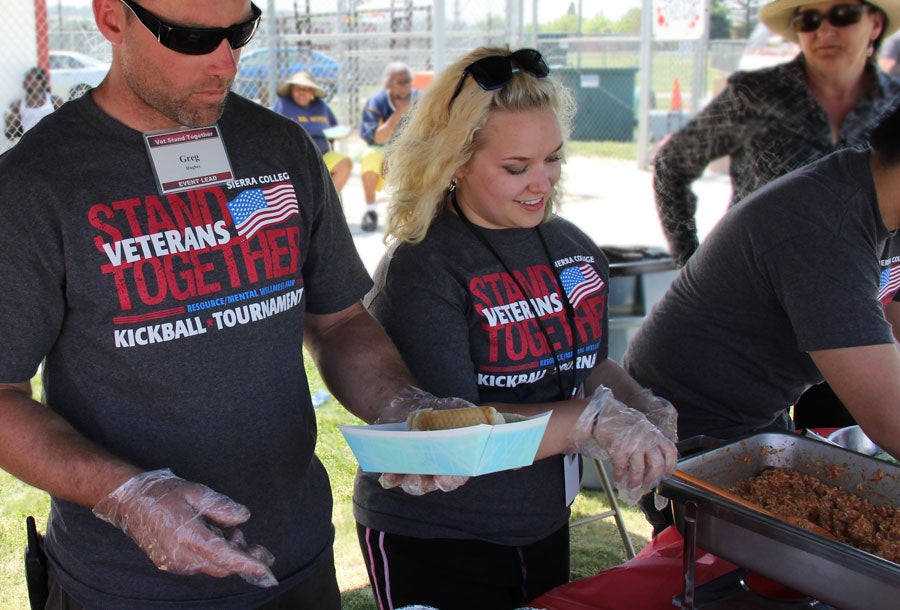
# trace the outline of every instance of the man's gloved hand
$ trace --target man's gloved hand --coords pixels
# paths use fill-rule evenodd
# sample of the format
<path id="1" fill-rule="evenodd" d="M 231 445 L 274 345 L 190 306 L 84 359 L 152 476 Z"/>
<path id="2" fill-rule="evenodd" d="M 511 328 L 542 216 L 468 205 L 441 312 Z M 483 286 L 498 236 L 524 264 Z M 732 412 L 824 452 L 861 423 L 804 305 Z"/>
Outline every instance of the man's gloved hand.
<path id="1" fill-rule="evenodd" d="M 655 395 L 648 389 L 643 389 L 628 399 L 628 404 L 634 408 L 644 413 L 648 420 L 656 426 L 672 443 L 677 443 L 677 422 L 678 414 L 673 405 L 666 399 Z"/>
<path id="2" fill-rule="evenodd" d="M 600 385 L 590 397 L 589 403 L 579 418 L 569 437 L 571 451 L 593 459 L 610 461 L 613 467 L 613 477 L 621 498 L 634 505 L 642 495 L 655 488 L 662 478 L 674 472 L 677 460 L 677 450 L 672 442 L 640 412 L 623 404 L 614 398 L 611 390 Z"/>
<path id="3" fill-rule="evenodd" d="M 247 544 L 237 526 L 250 518 L 250 511 L 245 507 L 201 484 L 184 481 L 167 469 L 146 472 L 131 478 L 92 508 L 94 515 L 114 525 L 130 536 L 159 569 L 178 574 L 205 574 L 216 577 L 224 577 L 234 574 L 259 587 L 276 586 L 278 582 L 270 570 L 274 557 L 263 546 Z"/>
<path id="4" fill-rule="evenodd" d="M 374 423 L 378 424 L 405 421 L 410 413 L 425 409 L 440 410 L 476 406 L 463 399 L 454 397 L 440 398 L 413 386 L 408 386 L 396 394 L 382 410 Z M 410 495 L 422 495 L 438 490 L 447 492 L 452 491 L 466 483 L 469 477 L 464 476 L 407 474 L 385 473 L 378 480 L 385 489 L 399 487 Z"/>

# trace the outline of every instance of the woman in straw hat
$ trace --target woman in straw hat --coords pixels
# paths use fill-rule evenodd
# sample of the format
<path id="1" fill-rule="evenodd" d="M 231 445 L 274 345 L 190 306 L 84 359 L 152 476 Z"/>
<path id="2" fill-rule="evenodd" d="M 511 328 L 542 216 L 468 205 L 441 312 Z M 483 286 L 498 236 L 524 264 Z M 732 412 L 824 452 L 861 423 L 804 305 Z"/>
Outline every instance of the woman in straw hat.
<path id="1" fill-rule="evenodd" d="M 336 191 L 340 194 L 349 178 L 352 168 L 352 162 L 349 156 L 332 150 L 326 130 L 339 124 L 336 117 L 324 99 L 327 95 L 326 91 L 317 84 L 308 72 L 298 72 L 281 84 L 277 89 L 278 99 L 273 108 L 275 112 L 299 122 L 310 135 L 322 153 L 326 165 L 332 177 Z"/>
<path id="2" fill-rule="evenodd" d="M 772 0 L 760 10 L 760 20 L 773 32 L 799 44 L 801 51 L 795 59 L 785 64 L 752 72 L 737 72 L 729 78 L 726 88 L 698 115 L 664 145 L 656 155 L 654 185 L 660 219 L 674 257 L 682 265 L 699 245 L 694 217 L 697 199 L 690 187 L 713 159 L 731 156 L 732 205 L 775 178 L 838 149 L 865 144 L 872 128 L 900 102 L 900 85 L 876 68 L 875 54 L 881 41 L 900 27 L 900 0 L 835 0 L 815 3 L 808 0 Z"/>

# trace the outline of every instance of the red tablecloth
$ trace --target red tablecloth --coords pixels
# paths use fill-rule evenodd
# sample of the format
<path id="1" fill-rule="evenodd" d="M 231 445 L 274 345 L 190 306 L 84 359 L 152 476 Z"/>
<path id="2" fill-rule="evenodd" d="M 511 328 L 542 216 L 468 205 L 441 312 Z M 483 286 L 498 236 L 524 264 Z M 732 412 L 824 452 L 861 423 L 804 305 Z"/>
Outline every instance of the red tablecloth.
<path id="1" fill-rule="evenodd" d="M 530 603 L 530 607 L 548 610 L 620 610 L 633 608 L 643 610 L 673 610 L 672 598 L 683 593 L 683 538 L 674 526 L 668 528 L 656 537 L 634 558 L 621 565 L 607 569 L 594 576 L 563 585 L 548 592 Z M 739 567 L 698 548 L 696 552 L 695 585 L 698 586 L 734 570 Z M 815 432 L 825 437 L 838 428 L 816 428 Z"/>
<path id="2" fill-rule="evenodd" d="M 652 540 L 649 545 L 627 563 L 604 570 L 596 575 L 555 588 L 530 603 L 529 607 L 551 610 L 619 610 L 628 609 L 653 610 L 673 610 L 672 598 L 683 592 L 683 538 L 674 526 L 665 530 Z M 738 567 L 698 548 L 696 552 L 695 584 L 700 585 L 734 570 Z"/>

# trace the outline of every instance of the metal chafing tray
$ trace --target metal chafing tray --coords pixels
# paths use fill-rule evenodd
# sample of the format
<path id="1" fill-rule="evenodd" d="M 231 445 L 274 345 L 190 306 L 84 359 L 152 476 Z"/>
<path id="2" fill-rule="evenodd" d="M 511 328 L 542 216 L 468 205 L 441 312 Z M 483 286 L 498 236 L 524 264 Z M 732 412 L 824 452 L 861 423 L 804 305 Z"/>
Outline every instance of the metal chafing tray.
<path id="1" fill-rule="evenodd" d="M 659 493 L 673 501 L 677 528 L 698 546 L 718 556 L 843 610 L 896 610 L 900 605 L 900 565 L 798 527 L 736 503 L 682 480 L 670 477 L 660 484 Z M 900 506 L 900 467 L 883 461 L 823 442 L 789 433 L 764 433 L 741 438 L 711 450 L 679 460 L 679 470 L 724 489 L 769 467 L 789 467 L 865 498 L 874 504 Z M 685 521 L 690 521 L 690 537 L 685 531 Z"/>

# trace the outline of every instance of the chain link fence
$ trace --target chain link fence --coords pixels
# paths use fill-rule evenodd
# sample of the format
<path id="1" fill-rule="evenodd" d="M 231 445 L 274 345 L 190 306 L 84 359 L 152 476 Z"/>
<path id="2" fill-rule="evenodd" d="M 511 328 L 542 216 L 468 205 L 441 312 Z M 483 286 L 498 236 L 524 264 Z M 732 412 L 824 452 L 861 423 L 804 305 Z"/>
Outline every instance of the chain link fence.
<path id="1" fill-rule="evenodd" d="M 574 126 L 573 140 L 634 142 L 637 137 L 640 36 L 575 36 L 568 33 L 543 31 L 539 3 L 516 0 L 372 0 L 364 3 L 351 0 L 258 0 L 264 14 L 259 32 L 243 52 L 233 90 L 270 107 L 278 84 L 297 71 L 309 71 L 329 94 L 328 102 L 340 122 L 356 134 L 365 100 L 382 87 L 382 71 L 387 62 L 402 61 L 411 66 L 417 86 L 426 87 L 432 74 L 475 46 L 487 44 L 536 47 L 545 55 L 555 75 L 573 91 L 579 107 Z M 96 30 L 88 0 L 6 0 L 8 17 L 0 26 L 5 44 L 0 62 L 0 103 L 6 112 L 26 94 L 25 73 L 37 66 L 48 72 L 52 94 L 70 100 L 101 81 L 109 66 L 110 46 Z M 653 42 L 652 47 L 649 137 L 652 142 L 682 125 L 736 67 L 745 41 L 715 41 L 699 54 L 694 42 Z M 363 146 L 353 135 L 337 143 L 349 153 Z M 694 67 L 699 57 L 707 63 L 706 77 L 698 84 Z M 6 133 L 0 144 L 0 152 L 15 143 L 15 134 Z"/>

